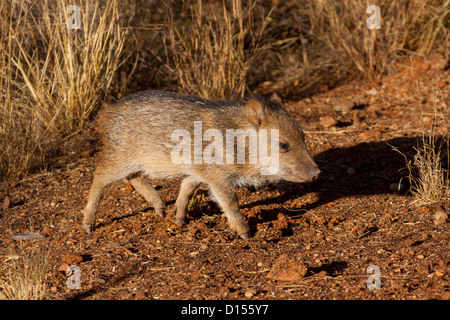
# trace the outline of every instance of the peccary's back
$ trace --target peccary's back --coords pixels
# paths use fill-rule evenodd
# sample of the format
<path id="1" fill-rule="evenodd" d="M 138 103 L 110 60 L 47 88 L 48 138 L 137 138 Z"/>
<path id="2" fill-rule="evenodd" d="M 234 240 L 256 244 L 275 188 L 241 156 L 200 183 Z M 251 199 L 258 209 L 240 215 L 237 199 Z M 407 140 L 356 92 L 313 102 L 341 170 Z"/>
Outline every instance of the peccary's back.
<path id="1" fill-rule="evenodd" d="M 99 116 L 99 128 L 105 145 L 109 147 L 132 149 L 151 147 L 154 152 L 160 150 L 166 152 L 168 148 L 172 148 L 171 134 L 176 129 L 185 129 L 192 133 L 193 131 L 194 121 L 202 121 L 203 129 L 214 128 L 222 129 L 239 127 L 244 117 L 243 110 L 245 102 L 236 100 L 226 101 L 214 101 L 171 92 L 159 91 L 146 91 L 130 95 L 103 109 Z"/>

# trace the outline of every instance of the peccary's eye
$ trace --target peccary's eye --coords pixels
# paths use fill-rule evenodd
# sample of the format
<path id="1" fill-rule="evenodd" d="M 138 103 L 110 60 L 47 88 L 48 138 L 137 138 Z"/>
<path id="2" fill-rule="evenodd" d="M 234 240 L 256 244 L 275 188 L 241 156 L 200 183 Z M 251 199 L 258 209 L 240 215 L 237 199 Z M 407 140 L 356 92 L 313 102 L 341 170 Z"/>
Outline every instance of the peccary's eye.
<path id="1" fill-rule="evenodd" d="M 281 149 L 285 152 L 290 150 L 289 144 L 287 143 L 280 142 L 279 145 L 280 149 Z"/>

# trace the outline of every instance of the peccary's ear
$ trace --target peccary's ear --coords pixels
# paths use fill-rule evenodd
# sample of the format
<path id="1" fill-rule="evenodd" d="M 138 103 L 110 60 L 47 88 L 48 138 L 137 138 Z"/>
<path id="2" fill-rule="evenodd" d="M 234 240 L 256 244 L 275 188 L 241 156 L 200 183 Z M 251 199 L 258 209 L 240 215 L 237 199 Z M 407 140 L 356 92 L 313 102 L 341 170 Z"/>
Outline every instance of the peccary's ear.
<path id="1" fill-rule="evenodd" d="M 251 124 L 257 128 L 259 128 L 261 125 L 265 120 L 264 105 L 263 107 L 262 103 L 256 100 L 250 99 L 249 101 L 248 99 L 245 109 L 245 113 L 247 118 Z"/>
<path id="2" fill-rule="evenodd" d="M 270 100 L 272 100 L 274 102 L 280 103 L 282 102 L 280 96 L 275 92 L 271 95 Z"/>

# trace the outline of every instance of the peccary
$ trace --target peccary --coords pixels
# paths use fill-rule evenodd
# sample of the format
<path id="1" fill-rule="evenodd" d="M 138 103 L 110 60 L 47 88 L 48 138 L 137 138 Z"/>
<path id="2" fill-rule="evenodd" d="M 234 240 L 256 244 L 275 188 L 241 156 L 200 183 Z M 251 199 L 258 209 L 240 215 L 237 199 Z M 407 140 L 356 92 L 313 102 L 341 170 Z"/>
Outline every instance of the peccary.
<path id="1" fill-rule="evenodd" d="M 235 188 L 241 186 L 258 186 L 268 182 L 284 180 L 295 182 L 307 182 L 316 178 L 320 171 L 306 148 L 303 132 L 298 124 L 285 110 L 279 101 L 256 97 L 227 101 L 214 101 L 165 91 L 147 91 L 133 94 L 102 110 L 99 115 L 98 122 L 103 145 L 99 158 L 87 204 L 84 210 L 84 228 L 87 233 L 91 232 L 94 225 L 97 208 L 105 187 L 120 179 L 127 178 L 138 193 L 151 203 L 156 213 L 161 216 L 165 217 L 165 202 L 145 178 L 164 179 L 183 178 L 173 212 L 177 223 L 184 224 L 189 199 L 201 182 L 207 185 L 213 198 L 224 212 L 233 231 L 243 238 L 249 238 L 249 227 L 240 213 Z M 258 161 L 257 155 L 272 153 L 273 158 L 265 157 L 265 161 Z M 274 134 L 269 141 L 267 132 Z M 243 143 L 239 145 L 234 144 L 235 139 Z M 262 134 L 266 128 L 266 139 Z M 226 135 L 226 142 L 221 138 Z"/>

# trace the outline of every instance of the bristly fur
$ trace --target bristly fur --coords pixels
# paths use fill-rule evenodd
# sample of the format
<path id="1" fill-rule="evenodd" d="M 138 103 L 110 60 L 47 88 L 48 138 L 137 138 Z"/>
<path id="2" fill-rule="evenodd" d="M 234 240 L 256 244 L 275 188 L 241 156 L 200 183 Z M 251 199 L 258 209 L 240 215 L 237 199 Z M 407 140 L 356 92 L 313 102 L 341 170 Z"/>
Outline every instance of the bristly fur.
<path id="1" fill-rule="evenodd" d="M 99 116 L 99 124 L 104 146 L 99 159 L 87 205 L 84 211 L 84 223 L 87 230 L 92 230 L 99 201 L 105 187 L 121 178 L 129 177 L 131 185 L 151 203 L 159 215 L 165 215 L 165 204 L 160 196 L 144 177 L 158 179 L 183 178 L 180 188 L 180 193 L 174 207 L 177 223 L 184 223 L 186 208 L 190 196 L 201 182 L 207 184 L 211 193 L 227 216 L 232 229 L 243 237 L 247 237 L 249 229 L 239 210 L 238 202 L 234 189 L 238 187 L 250 186 L 258 188 L 267 183 L 285 180 L 300 182 L 308 181 L 316 176 L 319 171 L 305 145 L 303 133 L 299 125 L 285 110 L 279 102 L 259 97 L 249 97 L 239 100 L 209 100 L 171 92 L 157 91 L 147 91 L 133 94 L 102 110 Z M 201 132 L 202 152 L 209 141 L 203 141 L 203 133 L 209 129 L 219 130 L 223 135 L 229 128 L 241 135 L 249 129 L 255 130 L 259 142 L 260 129 L 278 130 L 280 142 L 287 150 L 280 150 L 278 170 L 267 176 L 261 174 L 263 166 L 259 163 L 236 164 L 237 152 L 234 152 L 234 164 L 218 164 L 194 163 L 194 154 L 191 152 L 191 162 L 176 164 L 171 157 L 171 153 L 177 143 L 172 136 L 175 130 L 180 129 L 194 138 L 189 140 L 191 151 L 195 137 L 195 123 L 201 123 Z M 247 138 L 244 152 L 248 158 L 250 138 Z M 223 146 L 213 152 L 224 151 Z"/>

